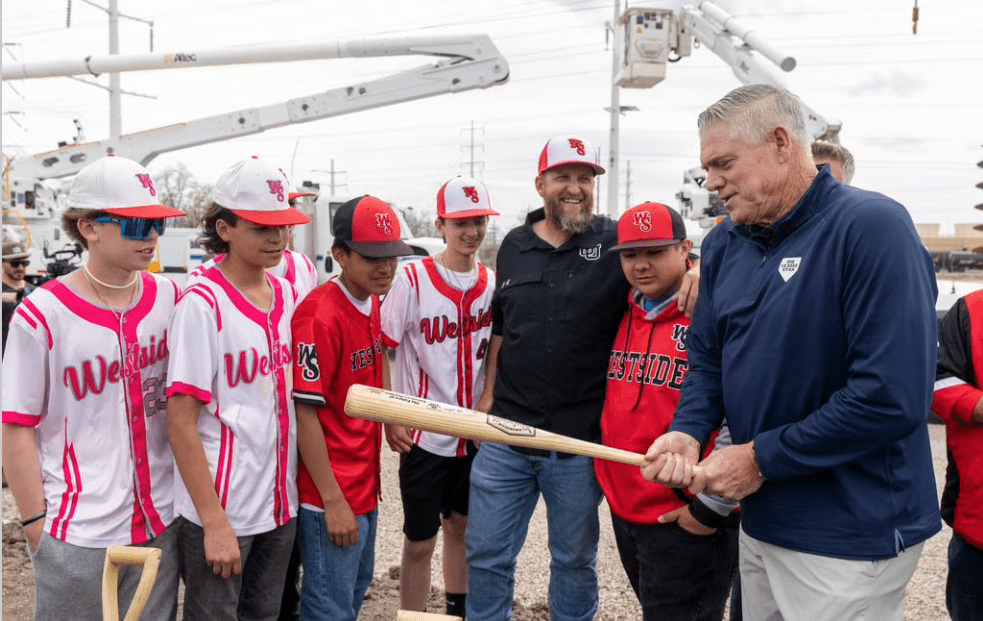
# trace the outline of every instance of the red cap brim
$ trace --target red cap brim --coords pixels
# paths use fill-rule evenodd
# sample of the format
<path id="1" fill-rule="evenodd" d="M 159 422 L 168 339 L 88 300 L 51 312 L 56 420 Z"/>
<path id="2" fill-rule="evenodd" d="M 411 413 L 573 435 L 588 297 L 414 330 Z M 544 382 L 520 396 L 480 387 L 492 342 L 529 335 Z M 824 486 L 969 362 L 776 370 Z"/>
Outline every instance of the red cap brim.
<path id="1" fill-rule="evenodd" d="M 476 210 L 471 210 L 454 212 L 450 214 L 439 214 L 442 218 L 449 219 L 460 219 L 481 216 L 497 216 L 501 214 L 491 209 L 478 209 Z"/>
<path id="2" fill-rule="evenodd" d="M 187 215 L 183 211 L 162 205 L 149 205 L 145 206 L 139 206 L 122 208 L 104 209 L 100 210 L 117 216 L 135 218 L 146 218 L 151 219 L 158 218 L 177 217 Z"/>
<path id="3" fill-rule="evenodd" d="M 290 192 L 288 195 L 288 199 L 293 200 L 297 198 L 312 196 L 316 196 L 317 194 L 313 192 Z"/>
<path id="4" fill-rule="evenodd" d="M 606 170 L 599 165 L 581 160 L 569 160 L 567 161 L 555 162 L 546 167 L 542 168 L 539 172 L 540 174 L 557 167 L 564 165 L 582 165 L 590 167 L 595 173 L 597 175 L 605 174 Z"/>
<path id="5" fill-rule="evenodd" d="M 283 210 L 246 210 L 232 209 L 230 210 L 238 216 L 254 224 L 269 226 L 280 226 L 301 224 L 305 224 L 309 222 L 309 217 L 295 207 Z"/>

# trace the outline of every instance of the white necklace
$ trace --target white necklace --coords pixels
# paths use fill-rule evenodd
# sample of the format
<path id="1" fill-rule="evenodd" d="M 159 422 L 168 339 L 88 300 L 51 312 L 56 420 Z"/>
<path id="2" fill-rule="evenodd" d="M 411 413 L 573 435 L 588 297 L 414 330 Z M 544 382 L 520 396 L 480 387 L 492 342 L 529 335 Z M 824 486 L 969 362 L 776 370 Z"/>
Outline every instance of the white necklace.
<path id="1" fill-rule="evenodd" d="M 463 280 L 459 277 L 459 273 L 454 270 L 447 264 L 446 259 L 443 253 L 439 257 L 440 261 L 450 277 L 454 282 L 457 289 L 466 292 L 472 287 L 473 287 L 476 281 L 475 274 L 477 270 L 477 261 Z"/>
<path id="2" fill-rule="evenodd" d="M 131 291 L 129 300 L 122 309 L 117 309 L 106 300 L 95 286 L 95 282 L 112 289 L 123 289 L 131 286 L 136 283 L 138 275 L 135 274 L 134 278 L 127 286 L 117 286 L 109 285 L 100 281 L 93 276 L 87 268 L 87 266 L 84 266 L 84 271 L 88 279 L 93 290 L 102 302 L 119 320 L 122 324 L 124 314 L 133 301 L 136 289 Z"/>
<path id="3" fill-rule="evenodd" d="M 114 285 L 106 283 L 98 279 L 91 273 L 86 264 L 83 267 L 85 273 L 90 280 L 108 289 L 121 290 L 127 289 L 135 284 L 139 276 L 139 274 L 135 272 L 132 280 L 128 283 L 124 285 Z"/>

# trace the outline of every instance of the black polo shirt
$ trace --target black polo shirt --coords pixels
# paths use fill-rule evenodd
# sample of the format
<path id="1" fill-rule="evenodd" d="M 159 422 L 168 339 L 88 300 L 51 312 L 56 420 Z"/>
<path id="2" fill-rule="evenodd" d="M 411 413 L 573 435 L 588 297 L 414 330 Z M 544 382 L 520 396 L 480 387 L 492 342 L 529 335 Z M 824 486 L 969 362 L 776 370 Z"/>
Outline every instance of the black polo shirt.
<path id="1" fill-rule="evenodd" d="M 607 369 L 612 343 L 627 304 L 629 286 L 623 274 L 618 254 L 607 250 L 617 242 L 617 224 L 607 217 L 594 216 L 588 230 L 574 236 L 557 249 L 533 233 L 532 225 L 546 216 L 543 208 L 529 214 L 525 224 L 510 231 L 503 241 L 498 253 L 496 290 L 493 302 L 493 333 L 503 338 L 495 387 L 493 414 L 542 429 L 590 441 L 600 441 L 599 421 L 603 405 Z"/>

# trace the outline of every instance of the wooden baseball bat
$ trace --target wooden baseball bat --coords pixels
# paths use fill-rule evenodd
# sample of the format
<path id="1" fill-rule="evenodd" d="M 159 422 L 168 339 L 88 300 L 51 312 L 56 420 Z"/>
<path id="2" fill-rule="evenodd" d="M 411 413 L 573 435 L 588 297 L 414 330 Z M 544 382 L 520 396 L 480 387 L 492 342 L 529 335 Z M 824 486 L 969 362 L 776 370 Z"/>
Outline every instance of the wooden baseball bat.
<path id="1" fill-rule="evenodd" d="M 642 454 L 609 447 L 557 434 L 499 417 L 469 409 L 440 403 L 363 385 L 355 384 L 350 387 L 345 405 L 347 415 L 362 419 L 405 426 L 420 430 L 478 440 L 593 457 L 644 467 L 648 463 Z"/>

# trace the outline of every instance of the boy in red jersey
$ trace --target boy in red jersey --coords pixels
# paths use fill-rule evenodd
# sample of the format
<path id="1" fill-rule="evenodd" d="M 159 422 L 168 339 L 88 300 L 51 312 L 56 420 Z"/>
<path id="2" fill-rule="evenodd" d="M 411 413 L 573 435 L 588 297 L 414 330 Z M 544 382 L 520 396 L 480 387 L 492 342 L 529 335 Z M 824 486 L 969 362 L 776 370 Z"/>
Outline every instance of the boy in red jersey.
<path id="1" fill-rule="evenodd" d="M 305 620 L 355 621 L 372 577 L 380 475 L 381 425 L 347 416 L 343 408 L 349 386 L 356 383 L 383 388 L 384 360 L 378 296 L 388 292 L 396 272 L 397 257 L 413 252 L 400 238 L 400 227 L 392 207 L 367 195 L 344 203 L 334 215 L 332 257 L 341 267 L 341 275 L 314 289 L 297 308 L 292 324 L 295 347 L 293 374 L 301 464 L 298 475 L 300 502 L 300 533 L 304 576 L 301 597 L 301 615 Z"/>
<path id="2" fill-rule="evenodd" d="M 601 424 L 603 445 L 644 453 L 653 440 L 667 431 L 674 416 L 688 366 L 685 339 L 690 321 L 676 303 L 682 280 L 688 269 L 691 246 L 680 214 L 659 203 L 642 203 L 627 211 L 618 222 L 618 244 L 610 249 L 620 253 L 623 272 L 631 285 L 630 302 L 612 347 Z M 730 514 L 736 504 L 713 497 L 688 498 L 662 485 L 647 484 L 638 468 L 596 459 L 595 466 L 598 481 L 610 505 L 616 539 L 623 566 L 640 601 L 644 620 L 721 620 L 737 558 L 737 522 Z"/>

